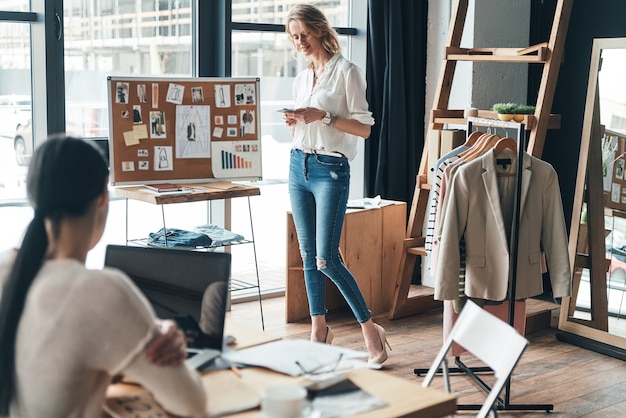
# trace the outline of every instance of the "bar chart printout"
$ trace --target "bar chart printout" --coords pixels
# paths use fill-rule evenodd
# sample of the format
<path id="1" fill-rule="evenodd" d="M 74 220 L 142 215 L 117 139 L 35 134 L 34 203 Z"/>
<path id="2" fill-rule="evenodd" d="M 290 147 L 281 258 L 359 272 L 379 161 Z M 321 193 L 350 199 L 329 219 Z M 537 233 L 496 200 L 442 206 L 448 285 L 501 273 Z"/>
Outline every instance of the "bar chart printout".
<path id="1" fill-rule="evenodd" d="M 212 166 L 213 172 L 216 178 L 227 178 L 237 174 L 236 177 L 240 177 L 248 175 L 254 176 L 261 172 L 261 155 L 257 141 L 214 141 L 212 144 Z"/>

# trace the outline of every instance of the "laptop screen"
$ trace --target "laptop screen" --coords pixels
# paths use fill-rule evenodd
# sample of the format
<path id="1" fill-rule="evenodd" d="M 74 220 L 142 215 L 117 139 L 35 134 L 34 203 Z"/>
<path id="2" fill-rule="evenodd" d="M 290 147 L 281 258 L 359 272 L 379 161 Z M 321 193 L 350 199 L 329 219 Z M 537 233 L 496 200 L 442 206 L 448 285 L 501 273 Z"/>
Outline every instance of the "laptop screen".
<path id="1" fill-rule="evenodd" d="M 190 346 L 197 348 L 210 348 L 222 351 L 223 346 L 225 314 L 228 308 L 228 288 L 230 273 L 231 256 L 229 253 L 192 251 L 176 249 L 115 245 L 107 245 L 104 266 L 118 268 L 127 274 L 147 298 L 153 307 L 157 316 L 162 319 L 174 319 L 184 328 L 200 330 L 198 337 Z"/>

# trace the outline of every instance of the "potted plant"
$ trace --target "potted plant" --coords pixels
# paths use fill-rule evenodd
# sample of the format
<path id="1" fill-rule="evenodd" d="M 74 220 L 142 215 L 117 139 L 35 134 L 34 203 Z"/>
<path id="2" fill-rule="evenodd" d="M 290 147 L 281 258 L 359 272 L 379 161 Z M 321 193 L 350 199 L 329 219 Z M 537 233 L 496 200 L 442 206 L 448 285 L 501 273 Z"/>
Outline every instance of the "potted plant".
<path id="1" fill-rule="evenodd" d="M 517 122 L 520 122 L 524 120 L 524 116 L 528 114 L 534 114 L 535 110 L 535 106 L 518 104 L 516 103 L 497 103 L 492 106 L 492 110 L 498 113 L 498 117 L 500 120 L 507 121 L 513 120 Z"/>

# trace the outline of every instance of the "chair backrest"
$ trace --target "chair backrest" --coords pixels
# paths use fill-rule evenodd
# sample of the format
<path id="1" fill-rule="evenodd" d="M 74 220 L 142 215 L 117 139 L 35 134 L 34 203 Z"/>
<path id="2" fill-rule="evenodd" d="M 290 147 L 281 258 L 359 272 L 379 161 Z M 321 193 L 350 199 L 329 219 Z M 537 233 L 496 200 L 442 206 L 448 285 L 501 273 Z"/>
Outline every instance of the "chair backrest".
<path id="1" fill-rule="evenodd" d="M 511 326 L 470 301 L 465 306 L 456 322 L 450 335 L 454 341 L 478 358 L 493 370 L 497 378 L 506 378 L 516 365 L 519 358 L 529 342 Z"/>
<path id="2" fill-rule="evenodd" d="M 231 257 L 230 253 L 193 251 L 177 249 L 116 245 L 107 245 L 104 264 L 110 267 L 115 267 L 125 272 L 142 291 L 153 306 L 158 317 L 169 320 L 176 315 L 189 315 L 199 322 L 201 317 L 203 298 L 208 301 L 210 295 L 204 293 L 210 288 L 223 289 L 224 294 L 217 298 L 218 304 L 216 311 L 218 321 L 221 314 L 225 314 L 227 307 L 227 296 L 231 265 Z M 223 328 L 223 323 L 217 323 L 218 326 Z M 211 286 L 218 283 L 222 284 L 219 286 Z"/>
<path id="3" fill-rule="evenodd" d="M 453 343 L 457 343 L 493 370 L 496 380 L 482 407 L 477 416 L 484 417 L 488 414 L 529 342 L 511 326 L 483 309 L 471 301 L 467 301 L 461 313 L 457 319 L 446 341 L 437 355 L 424 380 L 422 386 L 426 387 L 430 384 L 434 376 L 443 363 L 446 368 L 444 360 Z M 448 378 L 447 367 L 443 374 Z M 448 380 L 445 387 L 449 388 Z"/>

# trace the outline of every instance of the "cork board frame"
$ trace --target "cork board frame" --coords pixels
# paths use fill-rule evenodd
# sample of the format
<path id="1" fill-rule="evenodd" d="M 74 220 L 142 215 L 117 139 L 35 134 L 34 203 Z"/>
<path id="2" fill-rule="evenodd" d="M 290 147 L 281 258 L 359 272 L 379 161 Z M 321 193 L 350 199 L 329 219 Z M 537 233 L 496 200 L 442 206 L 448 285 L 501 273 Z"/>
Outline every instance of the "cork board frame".
<path id="1" fill-rule="evenodd" d="M 211 78 L 120 77 L 108 76 L 108 101 L 110 128 L 109 150 L 110 154 L 111 184 L 115 186 L 169 182 L 206 182 L 214 179 L 229 180 L 262 180 L 259 92 L 259 78 Z"/>

